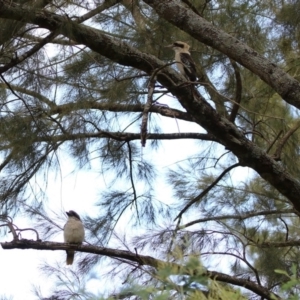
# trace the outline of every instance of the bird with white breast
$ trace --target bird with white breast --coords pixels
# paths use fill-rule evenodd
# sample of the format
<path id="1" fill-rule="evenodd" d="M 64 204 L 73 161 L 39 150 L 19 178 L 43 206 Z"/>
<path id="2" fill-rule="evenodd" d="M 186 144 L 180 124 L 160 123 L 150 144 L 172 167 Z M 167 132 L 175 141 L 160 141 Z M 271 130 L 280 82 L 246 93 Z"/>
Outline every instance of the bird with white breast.
<path id="1" fill-rule="evenodd" d="M 197 73 L 195 64 L 193 60 L 189 51 L 190 47 L 187 43 L 179 41 L 177 41 L 172 44 L 165 47 L 167 47 L 172 48 L 175 52 L 175 59 L 177 67 L 180 73 L 188 80 L 194 82 L 197 80 Z"/>
<path id="2" fill-rule="evenodd" d="M 71 210 L 68 212 L 66 212 L 68 218 L 67 222 L 64 227 L 64 241 L 65 243 L 76 244 L 80 244 L 84 241 L 84 237 L 85 233 L 83 224 L 79 216 L 75 211 Z M 66 250 L 67 256 L 66 261 L 67 265 L 72 265 L 74 258 L 75 253 L 74 250 Z"/>

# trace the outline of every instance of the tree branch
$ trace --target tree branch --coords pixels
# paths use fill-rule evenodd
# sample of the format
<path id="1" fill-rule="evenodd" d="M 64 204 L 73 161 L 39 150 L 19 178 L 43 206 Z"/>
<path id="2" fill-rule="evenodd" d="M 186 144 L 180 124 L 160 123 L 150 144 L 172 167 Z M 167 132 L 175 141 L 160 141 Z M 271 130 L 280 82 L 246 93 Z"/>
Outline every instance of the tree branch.
<path id="1" fill-rule="evenodd" d="M 183 229 L 196 224 L 198 223 L 202 223 L 210 221 L 217 221 L 229 219 L 230 220 L 234 220 L 232 219 L 239 220 L 243 220 L 259 216 L 262 216 L 282 214 L 290 214 L 295 213 L 295 209 L 289 209 L 285 210 L 271 210 L 269 211 L 251 212 L 239 215 L 235 214 L 231 215 L 218 216 L 214 216 L 198 219 L 185 224 L 180 226 L 179 229 Z"/>
<path id="2" fill-rule="evenodd" d="M 178 264 L 157 259 L 150 256 L 146 256 L 124 250 L 120 250 L 109 248 L 92 246 L 90 245 L 75 245 L 62 243 L 48 242 L 47 241 L 43 242 L 28 240 L 18 240 L 14 241 L 1 243 L 1 245 L 4 250 L 17 249 L 25 249 L 48 250 L 54 251 L 57 250 L 72 250 L 80 252 L 89 253 L 106 256 L 113 258 L 119 258 L 134 262 L 140 265 L 145 265 L 150 266 L 156 269 L 161 269 L 168 268 L 172 274 L 200 275 L 222 282 L 229 283 L 234 285 L 243 287 L 269 300 L 279 300 L 281 298 L 267 289 L 251 281 L 235 277 L 230 276 L 226 274 L 218 272 L 200 269 L 187 269 L 183 266 Z"/>
<path id="3" fill-rule="evenodd" d="M 148 92 L 147 101 L 144 107 L 142 118 L 141 131 L 141 143 L 144 148 L 146 144 L 146 143 L 148 128 L 147 130 L 148 124 L 149 111 L 152 105 L 153 101 L 153 94 L 155 87 L 156 79 L 156 75 L 157 71 L 155 71 L 151 76 L 149 80 L 148 87 Z"/>
<path id="4" fill-rule="evenodd" d="M 274 158 L 279 160 L 281 155 L 282 150 L 285 144 L 292 135 L 294 133 L 299 129 L 300 125 L 300 121 L 298 121 L 279 141 L 276 148 L 274 155 Z"/>
<path id="5" fill-rule="evenodd" d="M 299 196 L 300 192 L 300 182 L 287 172 L 286 168 L 277 162 L 262 149 L 247 139 L 242 132 L 231 122 L 218 114 L 215 110 L 201 95 L 197 90 L 189 85 L 182 84 L 182 77 L 163 62 L 152 55 L 141 52 L 124 42 L 111 38 L 100 31 L 87 26 L 78 24 L 65 17 L 43 10 L 43 11 L 25 7 L 20 7 L 13 3 L 8 3 L 4 0 L 0 0 L 0 17 L 10 19 L 37 24 L 42 28 L 53 30 L 59 29 L 60 33 L 85 45 L 94 51 L 110 59 L 119 64 L 129 66 L 143 71 L 150 75 L 156 68 L 163 68 L 157 75 L 157 80 L 173 94 L 187 111 L 195 122 L 204 128 L 229 150 L 238 157 L 240 164 L 254 169 L 260 176 L 272 185 L 292 202 L 296 210 L 300 212 Z M 252 49 L 233 37 L 217 29 L 190 10 L 179 5 L 174 1 L 143 0 L 153 6 L 165 19 L 180 25 L 185 32 L 191 32 L 199 40 L 223 52 L 257 74 L 271 86 L 287 101 L 296 107 L 300 107 L 300 83 Z M 178 20 L 178 15 L 186 17 Z M 235 54 L 229 55 L 232 50 Z M 257 71 L 261 69 L 262 73 Z"/>
<path id="6" fill-rule="evenodd" d="M 15 66 L 22 62 L 26 59 L 31 56 L 38 51 L 44 46 L 55 38 L 58 34 L 54 31 L 47 36 L 43 39 L 37 44 L 35 45 L 29 50 L 20 56 L 15 57 L 8 63 L 0 68 L 0 74 L 4 73 L 5 72 Z"/>
<path id="7" fill-rule="evenodd" d="M 49 142 L 68 141 L 80 139 L 85 138 L 111 138 L 115 140 L 122 141 L 126 141 L 126 142 L 134 140 L 140 140 L 140 133 L 118 132 L 99 131 L 99 132 L 92 133 L 62 134 L 63 135 L 49 136 L 38 137 L 34 140 L 37 142 L 47 141 Z M 212 136 L 208 134 L 195 133 L 170 133 L 166 134 L 154 133 L 147 133 L 147 140 L 166 140 L 187 139 L 197 139 L 211 141 L 216 141 Z"/>
<path id="8" fill-rule="evenodd" d="M 87 20 L 100 13 L 107 9 L 112 7 L 122 1 L 120 0 L 107 0 L 101 5 L 100 5 L 94 9 L 89 11 L 89 12 L 77 18 L 77 23 L 82 23 Z"/>
<path id="9" fill-rule="evenodd" d="M 89 109 L 105 110 L 115 112 L 144 112 L 144 104 L 130 104 L 122 105 L 124 104 L 106 103 L 101 103 L 94 101 L 82 101 L 80 102 L 76 102 L 64 104 L 57 106 L 49 111 L 48 114 L 66 114 L 72 111 L 84 109 L 84 110 Z M 159 113 L 161 115 L 167 117 L 174 118 L 186 121 L 193 122 L 193 120 L 191 116 L 185 112 L 177 109 L 170 108 L 166 106 L 152 105 L 149 110 L 149 112 Z"/>
<path id="10" fill-rule="evenodd" d="M 229 118 L 230 121 L 234 123 L 236 116 L 240 107 L 240 104 L 242 96 L 242 81 L 240 71 L 238 66 L 236 62 L 232 60 L 231 59 L 231 64 L 234 70 L 236 82 L 236 83 L 235 102 L 234 102 Z"/>
<path id="11" fill-rule="evenodd" d="M 224 170 L 210 185 L 206 188 L 196 197 L 189 202 L 181 211 L 175 219 L 180 219 L 184 212 L 186 212 L 193 204 L 197 202 L 207 194 L 222 178 L 229 172 L 234 168 L 240 166 L 240 165 L 241 164 L 237 163 L 233 165 Z"/>
<path id="12" fill-rule="evenodd" d="M 300 240 L 288 240 L 290 241 L 276 242 L 265 242 L 254 244 L 254 246 L 256 246 L 260 248 L 276 248 L 291 247 L 295 247 L 293 246 L 299 247 L 300 245 Z"/>
<path id="13" fill-rule="evenodd" d="M 242 65 L 258 76 L 270 86 L 286 101 L 290 104 L 300 109 L 300 83 L 294 78 L 270 61 L 250 47 L 233 36 L 216 27 L 190 9 L 185 7 L 176 1 L 144 0 L 144 2 L 151 6 L 157 13 L 160 16 L 174 25 L 187 33 L 199 41 L 221 52 Z"/>
<path id="14" fill-rule="evenodd" d="M 20 56 L 17 57 L 12 59 L 9 63 L 1 67 L 0 68 L 0 74 L 4 73 L 5 72 L 18 64 L 22 62 L 26 59 L 31 56 L 38 51 L 48 43 L 52 41 L 54 38 L 58 36 L 58 32 L 54 31 L 49 34 L 49 35 L 42 39 L 35 45 L 29 50 Z M 121 1 L 119 0 L 111 0 L 107 1 L 104 1 L 106 2 L 95 9 L 80 17 L 76 20 L 77 23 L 81 23 L 85 21 L 95 15 L 110 7 L 111 7 Z"/>

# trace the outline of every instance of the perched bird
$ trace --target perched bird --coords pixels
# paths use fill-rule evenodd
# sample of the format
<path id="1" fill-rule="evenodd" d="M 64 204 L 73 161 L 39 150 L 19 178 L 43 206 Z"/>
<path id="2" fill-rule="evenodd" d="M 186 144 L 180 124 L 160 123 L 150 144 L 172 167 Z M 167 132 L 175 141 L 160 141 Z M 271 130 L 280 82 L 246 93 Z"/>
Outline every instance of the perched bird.
<path id="1" fill-rule="evenodd" d="M 81 220 L 79 216 L 75 211 L 71 210 L 70 211 L 65 213 L 69 216 L 67 222 L 64 227 L 64 239 L 65 243 L 80 244 L 83 242 L 85 233 L 84 232 L 84 228 Z M 75 252 L 72 250 L 66 250 L 67 256 L 66 261 L 67 265 L 71 265 L 73 263 L 74 257 Z"/>
<path id="2" fill-rule="evenodd" d="M 177 41 L 172 44 L 165 47 L 171 47 L 175 52 L 175 59 L 177 66 L 178 69 L 182 75 L 186 77 L 189 81 L 195 81 L 197 80 L 196 69 L 195 64 L 190 54 L 189 50 L 190 46 L 187 43 L 179 41 Z"/>

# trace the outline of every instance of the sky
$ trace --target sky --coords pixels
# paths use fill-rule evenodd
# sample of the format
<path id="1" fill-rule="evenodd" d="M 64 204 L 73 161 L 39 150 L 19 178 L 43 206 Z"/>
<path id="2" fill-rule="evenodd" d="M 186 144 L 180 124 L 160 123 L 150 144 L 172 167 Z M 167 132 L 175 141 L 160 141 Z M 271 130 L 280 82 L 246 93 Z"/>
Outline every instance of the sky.
<path id="1" fill-rule="evenodd" d="M 52 211 L 63 216 L 65 211 L 74 210 L 81 215 L 91 215 L 95 210 L 94 204 L 98 198 L 99 190 L 108 188 L 103 177 L 97 173 L 98 164 L 92 164 L 92 169 L 82 169 L 74 172 L 74 163 L 62 152 L 62 159 L 60 160 L 61 168 L 60 173 L 56 174 L 50 172 L 48 177 L 45 203 L 50 213 Z M 34 299 L 33 291 L 34 289 L 33 284 L 40 287 L 45 296 L 49 296 L 49 290 L 52 285 L 47 277 L 44 277 L 39 267 L 43 261 L 54 265 L 57 263 L 65 268 L 65 251 L 13 250 L 3 250 L 0 246 L 0 263 L 1 267 L 0 278 L 1 287 L 0 290 L 0 295 L 12 296 L 14 300 L 24 300 L 24 295 L 29 299 Z M 190 153 L 196 151 L 195 142 L 191 140 L 177 141 L 165 141 L 160 150 L 154 152 L 146 147 L 141 149 L 141 159 L 149 158 L 152 160 L 156 160 L 161 174 L 165 172 L 168 166 L 172 165 L 177 161 L 185 158 Z M 198 132 L 200 127 L 188 122 L 178 122 L 173 119 L 163 120 L 165 132 L 178 132 L 178 123 L 180 132 Z M 161 199 L 169 201 L 173 194 L 161 177 L 158 181 L 158 188 L 161 192 Z M 34 225 L 25 217 L 18 217 L 14 219 L 14 223 L 20 228 L 32 227 Z M 63 232 L 52 238 L 51 240 L 59 242 L 63 242 Z M 13 240 L 10 233 L 0 237 L 1 242 Z M 32 239 L 36 237 L 29 232 L 21 234 L 23 238 Z M 120 232 L 124 227 L 124 219 L 117 228 Z M 45 178 L 36 178 L 37 188 L 41 185 L 37 182 Z M 31 187 L 34 191 L 34 182 Z M 64 221 L 60 224 L 63 228 Z"/>
<path id="2" fill-rule="evenodd" d="M 65 211 L 74 210 L 82 216 L 86 215 L 91 216 L 95 210 L 94 204 L 98 200 L 99 194 L 99 190 L 104 190 L 108 188 L 104 179 L 97 171 L 100 165 L 95 160 L 92 164 L 91 169 L 78 169 L 74 172 L 75 167 L 73 161 L 67 157 L 67 153 L 61 151 L 60 164 L 61 170 L 57 173 L 49 172 L 47 183 L 45 202 L 46 211 L 53 212 L 62 216 L 63 221 L 59 224 L 62 228 L 66 220 Z M 12 296 L 14 300 L 34 299 L 33 291 L 35 286 L 40 288 L 44 296 L 50 296 L 50 290 L 52 286 L 51 280 L 43 275 L 39 267 L 44 262 L 66 268 L 64 251 L 13 250 L 3 250 L 0 246 L 0 264 L 1 268 L 0 277 L 1 288 L 0 289 L 0 295 Z M 141 148 L 141 159 L 149 159 L 154 160 L 160 171 L 160 176 L 157 180 L 156 189 L 161 191 L 159 197 L 164 200 L 170 202 L 172 201 L 172 192 L 170 188 L 162 178 L 169 166 L 173 166 L 175 162 L 182 160 L 192 154 L 199 152 L 199 142 L 196 147 L 194 140 L 173 140 L 171 141 L 164 141 L 160 149 L 156 151 L 152 151 L 149 147 Z M 173 119 L 160 117 L 160 121 L 165 133 L 190 132 L 204 132 L 199 126 L 192 123 Z M 231 171 L 231 180 L 239 180 L 244 177 L 249 175 L 249 170 L 245 168 L 238 168 Z M 20 216 L 14 219 L 14 223 L 20 228 L 30 227 L 35 226 L 25 217 Z M 176 100 L 170 97 L 166 96 L 158 102 L 168 105 L 173 108 L 177 108 L 182 109 Z M 36 184 L 32 179 L 32 189 L 34 190 L 43 185 L 44 177 L 35 178 Z M 127 221 L 124 217 L 115 230 L 121 232 L 125 226 Z M 50 240 L 59 242 L 63 242 L 63 231 Z M 10 233 L 0 237 L 1 242 L 13 240 Z M 32 239 L 36 238 L 28 232 L 21 234 L 23 238 Z M 95 281 L 91 288 L 96 290 L 100 285 Z"/>
<path id="3" fill-rule="evenodd" d="M 41 286 L 41 290 L 47 293 L 49 282 L 46 277 L 41 276 L 42 272 L 39 269 L 40 263 L 46 261 L 52 263 L 61 262 L 65 268 L 65 251 L 59 251 L 15 250 L 3 250 L 0 246 L 0 266 L 1 264 L 0 280 L 1 286 L 0 291 L 0 295 L 4 294 L 13 296 L 13 299 L 19 300 L 24 299 L 24 295 L 28 295 L 29 299 L 34 299 L 32 292 L 34 283 Z M 62 182 L 58 182 L 52 178 L 49 182 L 48 191 L 47 190 L 48 198 L 46 207 L 63 216 L 63 211 L 72 209 L 78 212 L 83 212 L 83 214 L 88 214 L 88 210 L 92 208 L 92 204 L 96 196 L 94 187 L 99 185 L 99 178 L 90 172 L 81 171 L 77 174 L 64 176 Z M 14 219 L 14 223 L 20 228 L 32 227 L 32 223 L 24 217 L 19 217 Z M 53 237 L 51 240 L 59 242 L 63 242 L 63 232 L 57 236 Z M 0 236 L 0 242 L 12 240 L 12 236 L 8 234 L 5 236 Z M 28 232 L 22 234 L 22 238 L 35 239 L 35 236 Z M 65 225 L 62 222 L 61 226 Z M 17 283 L 17 288 L 14 287 Z"/>

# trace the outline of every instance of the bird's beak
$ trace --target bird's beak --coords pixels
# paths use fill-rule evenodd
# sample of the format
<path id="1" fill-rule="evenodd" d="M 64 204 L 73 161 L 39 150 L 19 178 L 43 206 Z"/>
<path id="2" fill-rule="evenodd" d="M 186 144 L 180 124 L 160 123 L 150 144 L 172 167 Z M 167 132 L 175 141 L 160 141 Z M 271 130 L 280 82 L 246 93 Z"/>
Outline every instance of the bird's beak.
<path id="1" fill-rule="evenodd" d="M 173 44 L 169 44 L 171 45 L 164 46 L 164 48 L 172 48 L 173 46 Z"/>
<path id="2" fill-rule="evenodd" d="M 67 216 L 69 216 L 69 212 L 66 212 Z"/>

